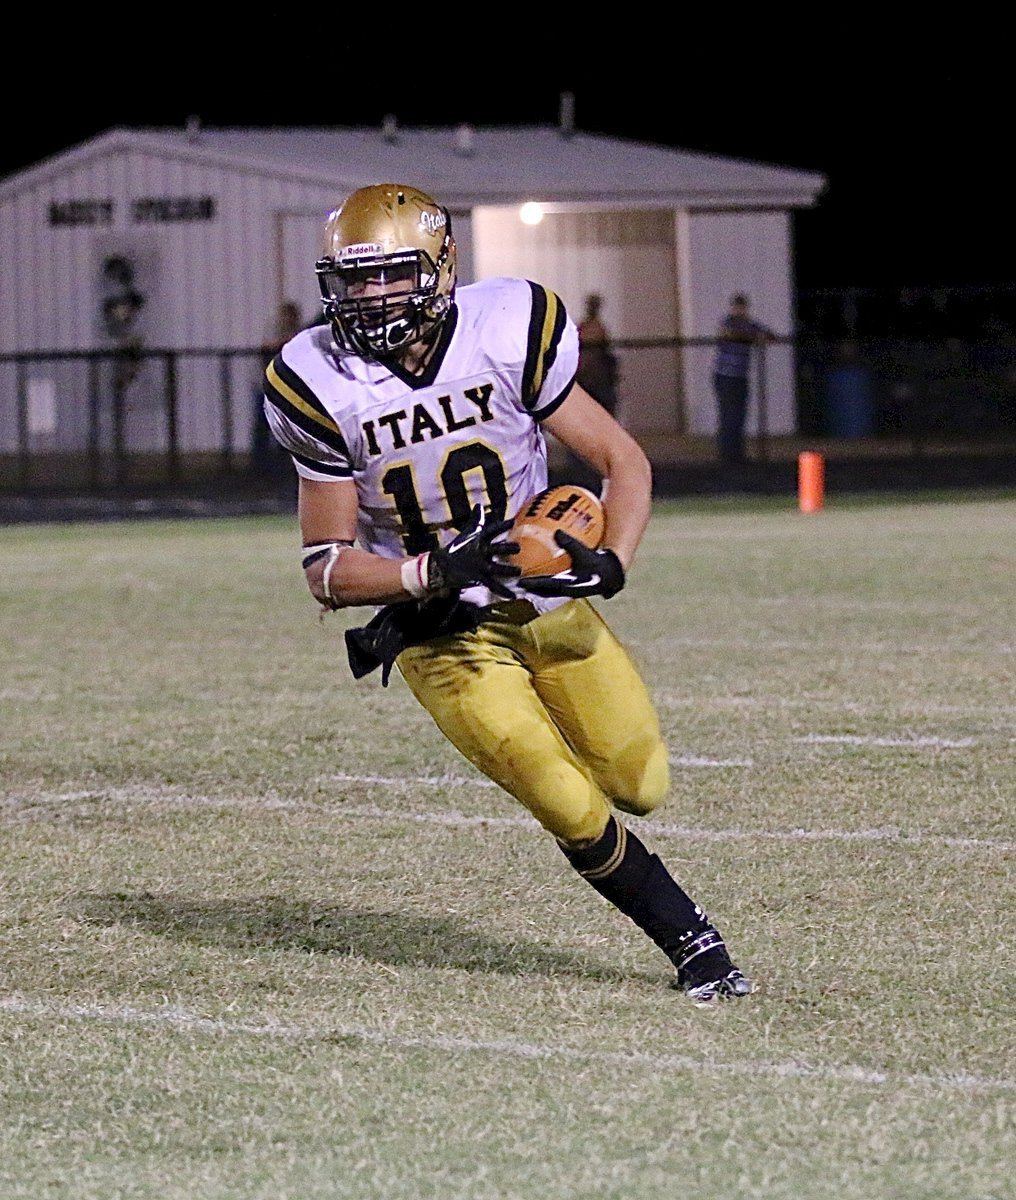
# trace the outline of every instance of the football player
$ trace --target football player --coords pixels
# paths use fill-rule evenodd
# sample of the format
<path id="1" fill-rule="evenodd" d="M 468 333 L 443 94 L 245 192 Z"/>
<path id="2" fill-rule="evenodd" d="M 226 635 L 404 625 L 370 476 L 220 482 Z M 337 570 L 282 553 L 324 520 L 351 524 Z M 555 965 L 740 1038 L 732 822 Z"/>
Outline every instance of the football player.
<path id="1" fill-rule="evenodd" d="M 668 794 L 668 758 L 653 703 L 633 663 L 589 598 L 613 596 L 623 588 L 651 512 L 651 465 L 634 439 L 576 383 L 578 329 L 553 291 L 523 278 L 496 278 L 456 287 L 456 250 L 448 211 L 415 186 L 387 183 L 359 188 L 328 216 L 316 269 L 326 321 L 296 334 L 266 369 L 266 419 L 298 471 L 302 563 L 311 593 L 325 609 L 374 605 L 372 620 L 346 633 L 348 660 L 356 678 L 380 666 L 385 685 L 393 665 L 445 735 L 470 762 L 523 804 L 555 839 L 572 867 L 656 943 L 676 967 L 675 986 L 701 1005 L 748 994 L 752 986 L 734 964 L 716 927 L 616 813 L 649 814 Z M 546 430 L 591 466 L 602 478 L 607 526 L 602 549 L 589 550 L 558 532 L 572 565 L 557 575 L 522 579 L 505 535 L 516 512 L 547 485 Z"/>

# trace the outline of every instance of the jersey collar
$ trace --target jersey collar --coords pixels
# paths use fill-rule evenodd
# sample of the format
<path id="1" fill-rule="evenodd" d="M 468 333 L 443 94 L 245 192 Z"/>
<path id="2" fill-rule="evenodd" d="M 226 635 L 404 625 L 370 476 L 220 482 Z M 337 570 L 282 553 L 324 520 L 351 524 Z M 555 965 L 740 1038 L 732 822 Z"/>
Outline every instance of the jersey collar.
<path id="1" fill-rule="evenodd" d="M 457 305 L 453 303 L 447 316 L 441 324 L 433 350 L 421 372 L 415 374 L 408 371 L 395 359 L 384 361 L 384 366 L 388 368 L 392 374 L 407 386 L 415 390 L 431 386 L 434 382 L 439 372 L 457 325 L 459 311 Z"/>

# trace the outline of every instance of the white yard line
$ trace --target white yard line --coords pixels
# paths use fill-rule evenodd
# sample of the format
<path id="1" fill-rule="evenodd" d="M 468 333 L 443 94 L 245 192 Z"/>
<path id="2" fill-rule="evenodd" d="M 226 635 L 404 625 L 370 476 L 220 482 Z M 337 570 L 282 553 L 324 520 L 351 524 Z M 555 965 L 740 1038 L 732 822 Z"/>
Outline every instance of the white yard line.
<path id="1" fill-rule="evenodd" d="M 687 756 L 670 756 L 669 761 L 672 765 L 691 768 L 749 768 L 754 765 L 753 760 L 749 758 L 715 759 L 705 757 Z"/>
<path id="2" fill-rule="evenodd" d="M 623 637 L 624 644 L 641 653 L 664 652 L 670 648 L 749 650 L 762 652 L 779 651 L 804 651 L 813 655 L 827 646 L 834 650 L 841 645 L 841 641 L 823 641 L 820 636 L 803 639 L 767 639 L 747 637 L 742 638 L 678 637 L 669 636 L 645 640 L 634 637 Z M 907 643 L 882 640 L 853 640 L 850 648 L 857 654 L 885 656 L 889 654 L 928 655 L 956 654 L 983 656 L 1011 655 L 1014 651 L 1013 643 L 989 643 L 972 638 L 968 641 Z"/>
<path id="3" fill-rule="evenodd" d="M 697 1059 L 686 1055 L 654 1054 L 643 1051 L 605 1051 L 523 1042 L 512 1039 L 483 1040 L 435 1035 L 415 1036 L 353 1026 L 321 1027 L 268 1022 L 228 1021 L 206 1017 L 175 1007 L 148 1010 L 127 1006 L 97 1004 L 77 1005 L 53 1004 L 16 995 L 0 997 L 0 1012 L 37 1019 L 100 1021 L 114 1024 L 153 1025 L 215 1036 L 238 1036 L 301 1040 L 346 1039 L 397 1050 L 423 1050 L 449 1054 L 474 1053 L 528 1060 L 562 1060 L 681 1073 L 811 1079 L 869 1086 L 924 1087 L 949 1091 L 993 1090 L 1016 1091 L 1016 1080 L 963 1073 L 941 1074 L 883 1071 L 847 1064 L 815 1065 L 797 1061 L 773 1062 L 748 1060 L 728 1062 Z"/>
<path id="4" fill-rule="evenodd" d="M 457 787 L 466 786 L 482 788 L 498 788 L 497 784 L 488 779 L 476 777 L 461 777 L 449 775 L 411 777 L 337 773 L 326 777 L 324 781 L 349 782 L 353 783 L 374 784 L 385 786 L 399 786 L 408 783 L 428 787 Z"/>
<path id="5" fill-rule="evenodd" d="M 932 736 L 918 737 L 898 737 L 867 735 L 831 735 L 810 734 L 792 739 L 796 742 L 810 744 L 837 744 L 905 748 L 969 748 L 977 743 L 973 738 L 950 739 Z"/>
<path id="6" fill-rule="evenodd" d="M 710 696 L 690 695 L 663 688 L 658 688 L 653 691 L 654 698 L 659 704 L 674 708 L 751 708 L 804 709 L 808 710 L 823 709 L 854 714 L 873 714 L 885 720 L 889 709 L 912 718 L 931 718 L 944 715 L 989 716 L 993 718 L 1016 715 L 1016 705 L 970 705 L 916 702 L 897 702 L 877 703 L 849 701 L 841 699 L 810 697 L 784 697 L 768 695 L 752 696 Z"/>
<path id="7" fill-rule="evenodd" d="M 717 759 L 700 756 L 685 756 L 673 755 L 669 760 L 672 765 L 690 768 L 717 768 L 750 767 L 754 765 L 752 759 L 742 757 Z M 468 786 L 482 788 L 497 788 L 498 785 L 484 778 L 444 775 L 416 777 L 411 781 L 422 786 L 449 787 Z M 405 781 L 404 777 L 398 777 L 377 775 L 337 773 L 327 777 L 330 781 L 390 785 L 396 785 Z"/>
<path id="8" fill-rule="evenodd" d="M 35 808 L 92 801 L 161 806 L 181 809 L 313 812 L 330 818 L 399 821 L 426 825 L 540 830 L 538 823 L 531 816 L 470 815 L 453 810 L 410 812 L 397 807 L 342 803 L 311 803 L 279 797 L 196 796 L 168 789 L 126 788 L 72 792 L 0 795 L 0 810 L 31 812 Z M 976 851 L 1009 853 L 1016 850 L 1016 841 L 904 831 L 894 827 L 869 828 L 860 830 L 795 828 L 787 829 L 732 828 L 710 829 L 663 823 L 653 818 L 624 817 L 625 823 L 648 838 L 673 837 L 685 841 L 724 843 L 743 841 L 881 843 L 908 846 L 939 846 Z M 409 777 L 365 775 L 330 776 L 323 780 L 361 784 L 400 792 L 417 788 L 496 787 L 490 780 L 445 775 Z"/>
<path id="9" fill-rule="evenodd" d="M 663 688 L 657 688 L 652 692 L 658 705 L 665 708 L 724 709 L 752 708 L 788 710 L 823 710 L 860 715 L 873 715 L 885 720 L 890 710 L 907 718 L 930 719 L 941 716 L 989 717 L 995 720 L 1016 716 L 1016 706 L 1003 704 L 991 705 L 973 705 L 917 702 L 898 702 L 874 703 L 815 697 L 745 696 L 712 696 L 690 695 Z M 69 695 L 28 689 L 0 688 L 0 700 L 15 703 L 51 704 L 67 700 Z M 116 704 L 131 704 L 134 698 L 125 692 L 101 692 L 90 691 L 89 701 Z M 228 699 L 226 693 L 202 692 L 195 697 L 211 702 L 221 702 Z M 684 759 L 684 765 L 712 765 L 709 760 Z M 721 761 L 715 765 L 728 765 Z"/>
<path id="10" fill-rule="evenodd" d="M 810 829 L 769 830 L 732 828 L 712 830 L 660 823 L 652 819 L 624 816 L 625 824 L 649 837 L 673 837 L 688 841 L 718 842 L 764 840 L 796 842 L 825 841 L 898 843 L 902 845 L 939 845 L 957 848 L 995 850 L 1010 852 L 1016 850 L 1016 842 L 993 839 L 970 838 L 948 835 L 910 834 L 891 827 L 858 830 Z M 330 811 L 349 818 L 402 820 L 416 823 L 458 826 L 488 825 L 492 826 L 541 828 L 534 819 L 526 817 L 498 817 L 470 816 L 452 811 L 442 812 L 409 813 L 380 807 L 343 805 Z"/>

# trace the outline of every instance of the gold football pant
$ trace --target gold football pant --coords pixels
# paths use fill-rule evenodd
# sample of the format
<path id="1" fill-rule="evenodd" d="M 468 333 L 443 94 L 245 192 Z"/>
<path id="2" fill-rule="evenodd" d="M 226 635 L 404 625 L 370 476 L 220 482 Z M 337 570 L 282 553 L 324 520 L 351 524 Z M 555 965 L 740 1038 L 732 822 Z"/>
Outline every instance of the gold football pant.
<path id="1" fill-rule="evenodd" d="M 498 604 L 477 631 L 441 638 L 406 648 L 396 662 L 412 692 L 459 751 L 482 772 L 519 800 L 560 843 L 575 846 L 600 838 L 615 807 L 640 815 L 650 812 L 666 797 L 670 771 L 655 709 L 633 661 L 593 607 L 587 600 L 572 600 L 539 617 L 526 600 Z"/>

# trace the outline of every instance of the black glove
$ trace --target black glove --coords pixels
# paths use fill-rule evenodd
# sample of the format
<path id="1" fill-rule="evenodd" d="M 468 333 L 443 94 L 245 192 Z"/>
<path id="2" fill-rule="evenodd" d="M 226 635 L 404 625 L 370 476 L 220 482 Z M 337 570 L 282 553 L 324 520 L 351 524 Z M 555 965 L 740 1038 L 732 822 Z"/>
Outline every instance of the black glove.
<path id="1" fill-rule="evenodd" d="M 509 520 L 488 524 L 488 512 L 477 504 L 472 511 L 469 523 L 447 546 L 430 552 L 427 564 L 427 590 L 432 593 L 448 590 L 458 590 L 480 584 L 504 599 L 515 599 L 514 594 L 500 582 L 501 578 L 514 578 L 520 575 L 520 567 L 498 560 L 518 552 L 518 543 L 500 542 L 494 544 L 493 540 L 511 528 L 513 522 Z"/>
<path id="2" fill-rule="evenodd" d="M 532 576 L 520 580 L 520 586 L 533 594 L 550 597 L 559 596 L 579 597 L 599 595 L 609 599 L 623 588 L 626 582 L 624 569 L 617 555 L 610 549 L 590 549 L 562 530 L 557 530 L 554 535 L 556 543 L 569 553 L 572 562 L 569 568 L 554 575 Z"/>

